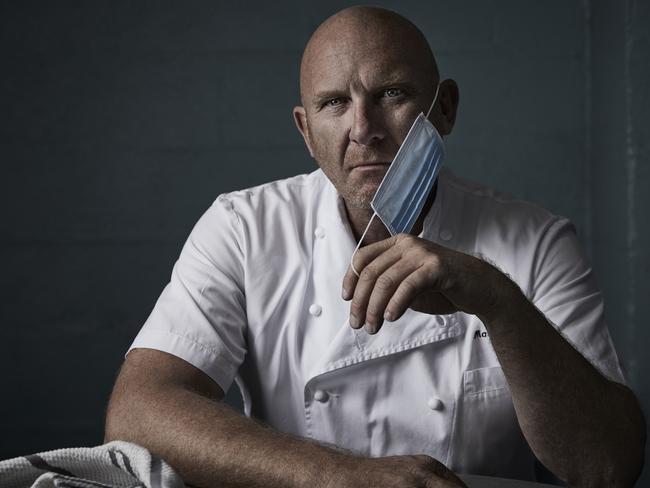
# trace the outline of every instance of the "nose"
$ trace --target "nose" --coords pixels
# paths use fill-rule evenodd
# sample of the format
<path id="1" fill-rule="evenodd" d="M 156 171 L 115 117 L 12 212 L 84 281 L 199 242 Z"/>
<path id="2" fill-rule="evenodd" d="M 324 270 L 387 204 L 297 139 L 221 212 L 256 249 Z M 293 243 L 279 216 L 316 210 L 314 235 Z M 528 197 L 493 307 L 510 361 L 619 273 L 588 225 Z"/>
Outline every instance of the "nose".
<path id="1" fill-rule="evenodd" d="M 365 101 L 360 101 L 354 105 L 352 112 L 353 118 L 349 136 L 350 140 L 360 145 L 368 146 L 376 143 L 384 139 L 385 135 L 385 131 L 383 121 L 378 109 Z"/>

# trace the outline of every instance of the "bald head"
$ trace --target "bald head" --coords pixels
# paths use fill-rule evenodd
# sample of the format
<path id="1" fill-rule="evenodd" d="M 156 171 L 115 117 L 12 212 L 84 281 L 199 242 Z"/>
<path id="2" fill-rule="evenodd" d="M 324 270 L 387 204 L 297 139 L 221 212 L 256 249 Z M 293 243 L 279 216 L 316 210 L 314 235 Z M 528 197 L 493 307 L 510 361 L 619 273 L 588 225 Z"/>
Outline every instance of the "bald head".
<path id="1" fill-rule="evenodd" d="M 293 107 L 293 117 L 311 155 L 343 198 L 348 209 L 353 208 L 365 212 L 383 177 L 418 114 L 430 112 L 429 119 L 443 136 L 450 133 L 453 126 L 458 98 L 457 88 L 452 79 L 440 82 L 434 57 L 423 34 L 409 21 L 392 11 L 373 7 L 352 7 L 339 12 L 322 23 L 311 37 L 303 54 L 300 79 L 302 106 Z"/>
<path id="2" fill-rule="evenodd" d="M 425 79 L 430 80 L 431 86 L 435 86 L 439 78 L 436 62 L 427 40 L 419 29 L 407 19 L 392 11 L 376 7 L 364 6 L 354 6 L 340 11 L 327 19 L 316 29 L 307 44 L 303 54 L 300 72 L 300 87 L 303 104 L 312 87 L 314 79 L 322 75 L 323 66 L 332 67 L 331 57 L 344 56 L 360 58 L 373 55 L 377 52 L 388 52 L 413 64 Z"/>

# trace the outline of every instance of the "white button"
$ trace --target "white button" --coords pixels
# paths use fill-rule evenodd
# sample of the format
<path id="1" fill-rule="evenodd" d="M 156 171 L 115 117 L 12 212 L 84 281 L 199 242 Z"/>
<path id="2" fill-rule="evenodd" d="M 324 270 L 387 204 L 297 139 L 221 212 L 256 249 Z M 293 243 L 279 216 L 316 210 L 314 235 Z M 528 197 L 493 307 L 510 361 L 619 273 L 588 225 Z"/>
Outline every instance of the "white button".
<path id="1" fill-rule="evenodd" d="M 320 227 L 316 227 L 314 231 L 315 236 L 319 238 L 323 238 L 325 236 L 325 232 L 324 228 L 319 226 Z"/>
<path id="2" fill-rule="evenodd" d="M 428 405 L 432 410 L 439 411 L 443 409 L 443 404 L 442 402 L 439 398 L 433 397 L 428 401 Z"/>
<path id="3" fill-rule="evenodd" d="M 328 393 L 322 390 L 317 390 L 314 395 L 314 399 L 319 402 L 326 402 L 328 399 Z"/>
<path id="4" fill-rule="evenodd" d="M 453 234 L 452 233 L 449 229 L 444 229 L 440 232 L 440 236 L 443 240 L 447 241 L 451 239 Z"/>
<path id="5" fill-rule="evenodd" d="M 309 313 L 314 316 L 319 316 L 322 312 L 322 308 L 320 305 L 316 304 L 311 304 L 309 308 Z"/>

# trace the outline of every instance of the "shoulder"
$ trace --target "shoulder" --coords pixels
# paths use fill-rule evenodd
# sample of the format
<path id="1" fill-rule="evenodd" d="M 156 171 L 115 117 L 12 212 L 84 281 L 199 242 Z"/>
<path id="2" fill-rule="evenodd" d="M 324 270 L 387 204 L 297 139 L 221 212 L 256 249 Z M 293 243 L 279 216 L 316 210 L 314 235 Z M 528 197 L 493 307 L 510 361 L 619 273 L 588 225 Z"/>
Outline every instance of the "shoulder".
<path id="1" fill-rule="evenodd" d="M 259 236 L 262 231 L 267 230 L 278 229 L 278 223 L 295 221 L 301 215 L 305 214 L 314 200 L 318 201 L 327 180 L 321 169 L 308 174 L 304 174 L 218 195 L 196 223 L 190 236 L 190 240 L 207 247 L 214 247 L 216 242 L 233 242 L 233 248 L 241 247 L 241 243 L 252 235 Z"/>
<path id="2" fill-rule="evenodd" d="M 329 206 L 326 196 L 331 194 L 329 181 L 320 169 L 310 173 L 274 181 L 260 185 L 219 195 L 208 211 L 212 238 L 231 241 L 241 256 L 254 263 L 271 257 L 305 248 L 311 234 L 309 225 L 319 208 Z"/>
<path id="3" fill-rule="evenodd" d="M 231 202 L 232 204 L 249 205 L 255 205 L 284 202 L 291 203 L 300 203 L 300 201 L 313 194 L 314 189 L 321 188 L 326 179 L 325 175 L 319 169 L 310 173 L 298 175 L 289 178 L 281 179 L 244 189 L 223 193 L 217 197 L 217 201 Z"/>
<path id="4" fill-rule="evenodd" d="M 447 171 L 443 191 L 445 196 L 443 205 L 444 219 L 450 228 L 455 228 L 459 236 L 457 244 L 458 249 L 480 257 L 487 260 L 512 277 L 529 296 L 533 293 L 536 281 L 545 267 L 554 260 L 566 261 L 578 255 L 577 239 L 574 226 L 569 220 L 548 210 L 537 204 L 517 198 L 489 187 L 454 175 Z"/>
<path id="5" fill-rule="evenodd" d="M 213 205 L 235 213 L 241 219 L 247 220 L 252 219 L 256 220 L 284 214 L 300 212 L 309 207 L 314 199 L 318 197 L 327 180 L 323 172 L 319 169 L 312 172 L 270 182 L 244 189 L 224 193 L 218 196 Z"/>
<path id="6" fill-rule="evenodd" d="M 458 209 L 457 216 L 463 218 L 474 217 L 478 230 L 487 231 L 506 230 L 506 228 L 520 232 L 524 231 L 536 233 L 567 219 L 535 203 L 517 198 L 505 192 L 499 191 L 486 185 L 458 176 L 449 170 L 447 170 L 443 179 L 447 196 L 446 201 L 447 206 Z"/>

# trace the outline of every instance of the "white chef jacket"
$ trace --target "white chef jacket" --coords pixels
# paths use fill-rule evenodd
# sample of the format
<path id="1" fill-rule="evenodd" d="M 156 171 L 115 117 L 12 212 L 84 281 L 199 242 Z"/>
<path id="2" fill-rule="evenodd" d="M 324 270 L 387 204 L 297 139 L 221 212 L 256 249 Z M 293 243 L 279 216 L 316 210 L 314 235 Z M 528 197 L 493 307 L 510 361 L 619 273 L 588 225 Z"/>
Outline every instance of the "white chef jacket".
<path id="1" fill-rule="evenodd" d="M 399 320 L 387 324 L 374 336 L 348 326 L 349 303 L 341 299 L 341 283 L 356 244 L 340 196 L 320 169 L 314 172 L 219 196 L 194 227 L 173 269 L 172 276 L 131 348 L 153 348 L 178 356 L 205 372 L 226 392 L 235 378 L 242 393 L 246 412 L 279 430 L 341 446 L 364 456 L 378 456 L 423 453 L 438 459 L 454 471 L 533 480 L 535 459 L 519 428 L 508 386 L 484 325 L 472 314 L 429 315 L 409 310 Z M 516 200 L 460 178 L 443 167 L 435 200 L 425 219 L 421 237 L 444 246 L 486 258 L 511 277 L 525 294 L 581 353 L 608 378 L 625 383 L 603 316 L 602 297 L 570 222 L 532 204 Z"/>

